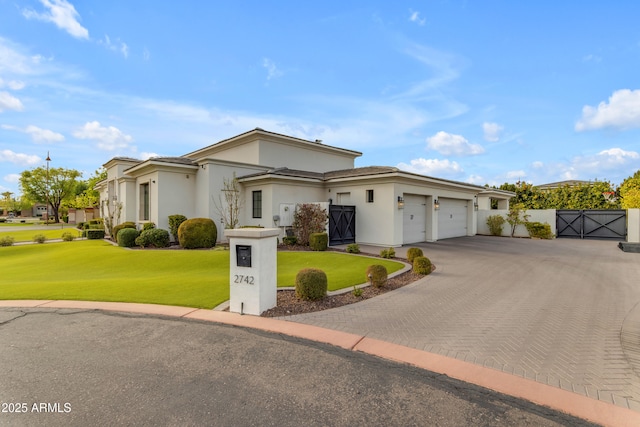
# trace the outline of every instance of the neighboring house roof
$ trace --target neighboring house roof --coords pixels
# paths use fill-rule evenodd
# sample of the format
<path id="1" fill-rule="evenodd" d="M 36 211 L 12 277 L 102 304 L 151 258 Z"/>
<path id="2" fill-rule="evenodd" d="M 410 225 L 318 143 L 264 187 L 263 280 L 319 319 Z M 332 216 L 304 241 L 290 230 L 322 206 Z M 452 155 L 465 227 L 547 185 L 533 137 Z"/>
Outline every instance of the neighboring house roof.
<path id="1" fill-rule="evenodd" d="M 544 190 L 549 190 L 558 188 L 566 186 L 573 187 L 583 185 L 588 185 L 592 184 L 592 181 L 576 180 L 567 180 L 563 181 L 545 184 L 534 186 L 539 189 Z"/>

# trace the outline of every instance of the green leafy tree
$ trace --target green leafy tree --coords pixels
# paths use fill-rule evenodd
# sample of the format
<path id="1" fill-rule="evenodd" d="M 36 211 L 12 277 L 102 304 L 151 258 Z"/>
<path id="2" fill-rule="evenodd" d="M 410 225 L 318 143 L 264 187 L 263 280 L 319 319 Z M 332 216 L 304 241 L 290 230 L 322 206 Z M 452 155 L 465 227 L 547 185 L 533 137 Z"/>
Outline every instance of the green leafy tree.
<path id="1" fill-rule="evenodd" d="M 84 181 L 78 181 L 75 191 L 75 197 L 64 204 L 68 206 L 68 207 L 80 209 L 96 207 L 100 204 L 100 192 L 94 189 L 97 183 L 107 178 L 107 173 L 106 169 L 102 168 L 95 171 L 91 177 Z"/>
<path id="2" fill-rule="evenodd" d="M 504 183 L 498 189 L 515 192 L 517 195 L 510 200 L 510 204 L 516 204 L 522 206 L 523 209 L 546 209 L 547 201 L 547 195 L 536 187 L 529 183 L 523 181 L 519 181 L 514 184 Z"/>
<path id="3" fill-rule="evenodd" d="M 610 183 L 606 181 L 597 181 L 588 184 L 573 186 L 562 186 L 549 192 L 547 208 L 550 209 L 619 209 L 619 204 L 616 200 L 608 202 L 603 193 L 613 191 Z"/>
<path id="4" fill-rule="evenodd" d="M 57 168 L 51 168 L 47 171 L 45 167 L 39 167 L 21 173 L 20 178 L 20 188 L 25 198 L 34 203 L 44 203 L 49 202 L 54 214 L 55 221 L 59 223 L 59 213 L 62 203 L 74 197 L 78 179 L 82 174 L 78 171 L 73 169 Z"/>
<path id="5" fill-rule="evenodd" d="M 624 209 L 640 208 L 640 169 L 631 176 L 624 180 L 619 189 L 619 192 L 621 200 L 621 207 Z"/>
<path id="6" fill-rule="evenodd" d="M 1 209 L 0 210 L 0 214 L 2 214 L 4 210 L 9 211 L 11 210 L 11 197 L 13 193 L 9 191 L 6 191 L 1 194 L 3 198 L 3 204 Z"/>

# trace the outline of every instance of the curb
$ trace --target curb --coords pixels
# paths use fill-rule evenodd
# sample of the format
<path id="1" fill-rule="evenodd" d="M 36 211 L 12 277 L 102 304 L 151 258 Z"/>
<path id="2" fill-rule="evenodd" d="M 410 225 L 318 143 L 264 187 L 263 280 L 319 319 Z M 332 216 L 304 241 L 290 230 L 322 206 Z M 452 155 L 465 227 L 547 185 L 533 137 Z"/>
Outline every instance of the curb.
<path id="1" fill-rule="evenodd" d="M 0 307 L 23 308 L 79 309 L 136 313 L 214 322 L 223 324 L 260 330 L 310 340 L 376 356 L 388 360 L 407 364 L 480 386 L 503 394 L 522 399 L 605 426 L 634 427 L 640 425 L 640 413 L 608 403 L 492 369 L 451 358 L 355 334 L 327 329 L 316 326 L 296 323 L 291 321 L 225 312 L 185 307 L 130 303 L 52 300 L 0 300 Z"/>

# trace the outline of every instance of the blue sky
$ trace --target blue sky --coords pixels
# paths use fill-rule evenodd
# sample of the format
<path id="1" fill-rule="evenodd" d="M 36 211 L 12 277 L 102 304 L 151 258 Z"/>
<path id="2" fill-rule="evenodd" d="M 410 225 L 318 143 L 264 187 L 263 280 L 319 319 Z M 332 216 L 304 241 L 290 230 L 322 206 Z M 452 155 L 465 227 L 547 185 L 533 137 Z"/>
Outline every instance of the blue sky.
<path id="1" fill-rule="evenodd" d="M 181 155 L 256 127 L 363 152 L 356 166 L 386 165 L 432 176 L 484 185 L 524 180 L 537 185 L 566 179 L 607 180 L 617 184 L 640 168 L 640 3 L 633 1 L 602 2 L 514 1 L 275 1 L 174 1 L 0 0 L 0 190 L 19 193 L 18 173 L 44 164 L 49 151 L 52 166 L 83 170 L 86 178 L 113 156 L 147 157 Z"/>

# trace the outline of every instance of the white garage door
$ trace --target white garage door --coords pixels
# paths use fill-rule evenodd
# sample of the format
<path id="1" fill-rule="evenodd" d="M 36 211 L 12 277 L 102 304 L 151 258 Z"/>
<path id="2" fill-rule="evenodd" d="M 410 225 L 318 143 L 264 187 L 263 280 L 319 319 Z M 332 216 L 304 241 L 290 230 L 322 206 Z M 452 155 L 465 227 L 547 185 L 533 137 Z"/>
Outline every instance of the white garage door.
<path id="1" fill-rule="evenodd" d="M 467 234 L 467 222 L 468 212 L 467 207 L 468 201 L 466 200 L 440 198 L 439 200 L 440 206 L 438 214 L 438 240 L 448 238 L 466 236 Z"/>
<path id="2" fill-rule="evenodd" d="M 426 197 L 417 195 L 404 195 L 403 230 L 403 243 L 407 244 L 427 241 L 426 240 Z"/>

